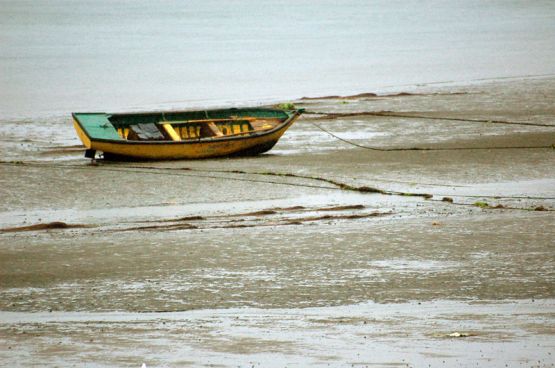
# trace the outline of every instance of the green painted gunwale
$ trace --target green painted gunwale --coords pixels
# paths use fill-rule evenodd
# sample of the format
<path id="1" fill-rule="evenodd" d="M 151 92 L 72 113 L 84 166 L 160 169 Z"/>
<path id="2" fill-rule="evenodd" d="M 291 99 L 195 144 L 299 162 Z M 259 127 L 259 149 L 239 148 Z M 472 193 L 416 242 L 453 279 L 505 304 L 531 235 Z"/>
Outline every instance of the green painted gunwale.
<path id="1" fill-rule="evenodd" d="M 72 116 L 86 134 L 88 138 L 94 141 L 124 142 L 130 144 L 146 142 L 129 141 L 122 138 L 117 132 L 117 128 L 124 128 L 134 124 L 153 123 L 157 124 L 162 123 L 182 122 L 188 120 L 219 119 L 224 119 L 234 117 L 278 118 L 282 120 L 282 124 L 271 130 L 260 133 L 252 133 L 255 135 L 269 134 L 278 129 L 286 122 L 293 118 L 297 114 L 302 113 L 302 110 L 287 110 L 263 108 L 233 108 L 227 109 L 187 111 L 151 112 L 125 113 L 73 113 Z M 174 143 L 178 144 L 187 142 L 152 141 L 147 143 L 157 144 L 164 143 Z M 227 137 L 220 138 L 217 140 L 232 139 L 245 139 L 245 136 Z M 207 140 L 214 140 L 212 137 Z"/>

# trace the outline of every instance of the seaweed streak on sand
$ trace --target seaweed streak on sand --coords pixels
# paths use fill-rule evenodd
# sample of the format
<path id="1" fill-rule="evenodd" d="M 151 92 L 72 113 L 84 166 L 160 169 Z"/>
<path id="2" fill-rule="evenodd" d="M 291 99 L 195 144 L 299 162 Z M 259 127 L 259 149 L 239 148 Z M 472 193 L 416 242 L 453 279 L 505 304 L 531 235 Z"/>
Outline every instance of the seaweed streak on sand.
<path id="1" fill-rule="evenodd" d="M 90 225 L 78 224 L 68 224 L 64 222 L 56 221 L 57 222 L 44 223 L 25 226 L 0 229 L 0 232 L 15 232 L 32 231 L 36 231 L 56 229 L 80 228 L 90 227 Z"/>

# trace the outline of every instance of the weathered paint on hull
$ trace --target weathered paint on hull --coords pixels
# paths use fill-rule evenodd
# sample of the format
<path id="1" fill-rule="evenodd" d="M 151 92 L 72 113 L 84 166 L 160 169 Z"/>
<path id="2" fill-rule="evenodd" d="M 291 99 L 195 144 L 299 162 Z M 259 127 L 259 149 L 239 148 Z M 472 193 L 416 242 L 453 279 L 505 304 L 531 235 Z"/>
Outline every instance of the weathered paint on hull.
<path id="1" fill-rule="evenodd" d="M 76 120 L 73 120 L 73 124 L 79 138 L 84 145 L 87 149 L 91 149 L 91 145 L 92 145 L 91 141 L 89 138 L 82 129 Z"/>
<path id="2" fill-rule="evenodd" d="M 287 124 L 272 132 L 255 136 L 213 139 L 203 141 L 159 142 L 123 142 L 97 141 L 89 139 L 75 120 L 74 126 L 80 139 L 87 148 L 104 152 L 104 158 L 111 159 L 164 160 L 189 159 L 200 159 L 226 156 L 253 155 L 259 154 L 267 151 L 273 147 L 284 133 L 293 123 L 297 117 L 293 117 Z"/>

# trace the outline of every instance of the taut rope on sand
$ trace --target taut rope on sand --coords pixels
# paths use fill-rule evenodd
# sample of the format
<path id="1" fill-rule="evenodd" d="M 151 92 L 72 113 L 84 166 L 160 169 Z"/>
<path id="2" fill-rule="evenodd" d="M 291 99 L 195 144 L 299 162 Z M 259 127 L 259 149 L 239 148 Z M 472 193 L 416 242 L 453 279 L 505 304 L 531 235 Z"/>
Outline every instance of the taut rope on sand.
<path id="1" fill-rule="evenodd" d="M 387 111 L 368 111 L 344 113 L 331 113 L 321 112 L 305 111 L 305 114 L 310 115 L 322 115 L 315 120 L 335 119 L 344 117 L 363 116 L 397 117 L 417 119 L 434 120 L 457 121 L 482 123 L 493 124 L 517 125 L 544 127 L 550 127 L 555 128 L 555 125 L 550 124 L 519 122 L 499 120 L 479 119 L 458 118 L 448 117 L 436 117 L 421 115 L 399 113 Z M 306 116 L 303 120 L 307 120 Z"/>
<path id="2" fill-rule="evenodd" d="M 144 166 L 128 166 L 108 167 L 103 164 L 94 166 L 94 170 L 168 176 L 179 176 L 230 180 L 301 187 L 331 190 L 338 190 L 357 191 L 363 193 L 375 193 L 387 195 L 394 195 L 418 197 L 429 199 L 435 196 L 445 196 L 475 198 L 518 199 L 555 200 L 555 197 L 517 196 L 489 195 L 481 195 L 477 194 L 473 195 L 439 194 L 405 192 L 386 190 L 374 187 L 363 186 L 357 187 L 328 178 L 306 175 L 302 175 L 290 173 L 274 172 L 253 172 L 238 170 L 218 170 L 198 169 L 186 167 L 180 168 L 171 168 Z M 193 174 L 193 172 L 213 172 L 235 174 L 283 177 L 287 177 L 318 181 L 327 183 L 333 186 L 329 186 L 301 183 L 281 182 L 275 181 L 212 175 L 204 174 Z M 47 163 L 42 163 L 26 161 L 0 161 L 0 165 L 13 166 L 26 166 L 42 168 L 55 168 L 73 170 L 90 170 L 92 166 L 86 165 Z M 426 183 L 422 185 L 443 186 L 450 187 L 454 185 Z"/>
<path id="3" fill-rule="evenodd" d="M 445 151 L 468 150 L 496 150 L 519 149 L 544 149 L 555 148 L 555 143 L 554 145 L 540 146 L 505 146 L 483 147 L 455 147 L 441 148 L 419 147 L 397 148 L 381 148 L 362 145 L 338 136 L 319 125 L 313 122 L 309 121 L 312 125 L 331 136 L 343 142 L 353 146 L 369 150 L 380 151 L 384 152 L 403 151 Z"/>

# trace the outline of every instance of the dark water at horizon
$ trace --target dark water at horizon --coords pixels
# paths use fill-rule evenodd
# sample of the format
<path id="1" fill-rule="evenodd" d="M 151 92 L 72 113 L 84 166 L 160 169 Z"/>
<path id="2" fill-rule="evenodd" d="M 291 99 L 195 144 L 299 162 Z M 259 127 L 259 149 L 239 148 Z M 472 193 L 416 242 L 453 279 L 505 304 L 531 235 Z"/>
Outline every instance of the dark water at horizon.
<path id="1" fill-rule="evenodd" d="M 409 89 L 418 84 L 441 82 L 464 83 L 475 79 L 555 73 L 555 1 L 383 1 L 263 1 L 186 1 L 95 1 L 77 2 L 60 0 L 42 1 L 8 1 L 0 0 L 0 119 L 61 115 L 80 110 L 108 111 L 134 109 L 180 108 L 228 104 L 242 104 L 300 97 L 306 95 L 344 94 L 400 88 Z"/>

